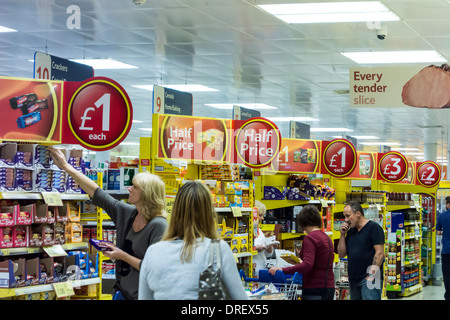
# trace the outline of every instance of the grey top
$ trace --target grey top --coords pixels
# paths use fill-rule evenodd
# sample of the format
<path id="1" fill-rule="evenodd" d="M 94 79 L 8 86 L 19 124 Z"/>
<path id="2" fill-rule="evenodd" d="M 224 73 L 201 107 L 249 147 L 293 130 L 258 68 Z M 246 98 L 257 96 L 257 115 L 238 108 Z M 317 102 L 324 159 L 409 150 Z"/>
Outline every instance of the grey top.
<path id="1" fill-rule="evenodd" d="M 204 241 L 198 241 L 193 258 L 190 262 L 181 262 L 180 258 L 180 254 L 183 244 L 183 240 L 165 241 L 161 241 L 148 248 L 147 253 L 141 264 L 140 280 L 139 285 L 139 300 L 198 300 L 199 276 L 207 267 L 209 262 L 209 253 L 211 240 L 205 237 Z M 221 258 L 221 278 L 227 289 L 231 299 L 236 300 L 246 300 L 248 298 L 238 272 L 236 262 L 230 247 L 225 241 L 220 240 Z"/>
<path id="2" fill-rule="evenodd" d="M 116 238 L 116 245 L 121 249 L 131 255 L 139 259 L 143 259 L 148 247 L 160 240 L 167 227 L 167 220 L 162 217 L 154 217 L 142 230 L 135 232 L 132 228 L 132 224 L 137 214 L 137 210 L 135 206 L 123 202 L 112 197 L 100 188 L 97 188 L 92 199 L 93 204 L 102 208 L 111 218 L 115 225 L 117 231 Z M 124 261 L 116 260 L 116 283 L 114 287 L 118 290 L 128 299 L 138 299 L 139 272 Z"/>

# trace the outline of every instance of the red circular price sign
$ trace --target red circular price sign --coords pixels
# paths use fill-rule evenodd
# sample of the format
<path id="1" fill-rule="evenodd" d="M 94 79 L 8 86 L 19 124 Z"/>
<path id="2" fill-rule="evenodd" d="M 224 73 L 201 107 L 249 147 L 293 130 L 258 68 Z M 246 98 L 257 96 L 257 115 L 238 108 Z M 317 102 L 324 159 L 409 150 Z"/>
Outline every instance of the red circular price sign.
<path id="1" fill-rule="evenodd" d="M 420 184 L 425 187 L 432 187 L 436 186 L 439 182 L 441 178 L 440 168 L 439 167 L 435 162 L 431 161 L 427 161 L 420 164 L 417 169 L 417 179 Z"/>
<path id="2" fill-rule="evenodd" d="M 132 108 L 130 100 L 124 89 L 117 83 L 110 79 L 100 77 L 92 78 L 81 84 L 72 97 L 68 107 L 68 123 L 71 131 L 80 144 L 89 149 L 99 151 L 111 149 L 119 144 L 126 136 L 131 128 L 132 118 Z"/>
<path id="3" fill-rule="evenodd" d="M 272 122 L 264 118 L 252 118 L 245 122 L 237 132 L 235 142 L 235 150 L 239 158 L 249 167 L 258 168 L 268 166 L 278 155 L 281 144 L 281 136 L 278 127 Z"/>
<path id="4" fill-rule="evenodd" d="M 391 151 L 392 152 L 385 153 L 379 161 L 378 167 L 379 169 L 379 173 L 383 179 L 389 182 L 398 182 L 404 179 L 407 173 L 408 169 L 408 163 L 406 158 L 399 152 Z"/>
<path id="5" fill-rule="evenodd" d="M 323 158 L 323 162 L 325 167 L 331 175 L 338 177 L 343 177 L 349 174 L 354 170 L 356 163 L 357 156 L 356 155 L 356 151 L 353 145 L 350 141 L 343 139 L 335 139 L 330 142 L 327 146 L 324 151 Z"/>

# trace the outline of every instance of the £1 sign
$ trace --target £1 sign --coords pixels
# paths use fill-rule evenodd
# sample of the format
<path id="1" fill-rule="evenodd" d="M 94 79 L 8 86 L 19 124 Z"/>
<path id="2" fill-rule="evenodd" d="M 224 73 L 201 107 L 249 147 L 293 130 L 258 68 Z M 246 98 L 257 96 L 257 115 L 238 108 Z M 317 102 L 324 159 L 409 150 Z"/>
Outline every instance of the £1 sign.
<path id="1" fill-rule="evenodd" d="M 408 163 L 406 158 L 399 152 L 392 151 L 382 155 L 378 163 L 378 172 L 380 177 L 388 182 L 398 182 L 404 179 L 407 173 L 408 167 Z"/>
<path id="2" fill-rule="evenodd" d="M 419 184 L 425 187 L 429 187 L 430 188 L 436 186 L 439 182 L 441 178 L 440 168 L 439 167 L 435 162 L 431 161 L 425 161 L 427 162 L 417 163 L 417 180 Z"/>
<path id="3" fill-rule="evenodd" d="M 356 164 L 357 158 L 357 154 L 355 149 L 353 145 L 350 141 L 343 139 L 335 139 L 326 144 L 323 145 L 324 148 L 323 153 L 323 164 L 326 171 L 323 173 L 328 173 L 334 176 L 339 177 L 344 177 L 350 174 L 354 169 Z"/>
<path id="4" fill-rule="evenodd" d="M 108 150 L 118 145 L 126 136 L 131 128 L 132 118 L 132 110 L 131 103 L 128 96 L 121 86 L 111 79 L 100 77 L 95 77 L 87 80 L 80 85 L 71 97 L 68 107 L 67 113 L 67 119 L 70 131 L 76 139 L 78 143 L 88 149 L 97 151 Z"/>

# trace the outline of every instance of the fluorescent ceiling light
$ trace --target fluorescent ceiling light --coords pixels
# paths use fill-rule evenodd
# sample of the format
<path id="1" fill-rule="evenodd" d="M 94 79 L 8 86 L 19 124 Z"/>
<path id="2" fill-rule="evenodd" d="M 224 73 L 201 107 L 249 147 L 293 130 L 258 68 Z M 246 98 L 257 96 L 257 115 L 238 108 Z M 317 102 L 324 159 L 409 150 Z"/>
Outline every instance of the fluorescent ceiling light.
<path id="1" fill-rule="evenodd" d="M 393 150 L 398 151 L 418 151 L 421 149 L 417 148 L 413 148 L 404 147 L 400 148 L 396 148 Z"/>
<path id="2" fill-rule="evenodd" d="M 401 145 L 401 143 L 391 142 L 361 142 L 362 145 L 369 145 L 378 146 L 376 145 L 380 146 L 384 145 L 388 146 Z"/>
<path id="3" fill-rule="evenodd" d="M 310 128 L 310 131 L 313 132 L 349 132 L 353 131 L 353 130 L 345 128 Z"/>
<path id="4" fill-rule="evenodd" d="M 366 140 L 376 140 L 381 138 L 374 136 L 352 136 L 354 135 L 350 136 L 357 139 Z M 334 138 L 343 138 L 340 136 L 331 136 Z"/>
<path id="5" fill-rule="evenodd" d="M 236 104 L 230 103 L 226 103 L 224 104 L 206 104 L 204 105 L 219 109 L 233 109 L 233 106 L 236 105 L 243 107 L 243 108 L 260 110 L 265 109 L 277 109 L 277 107 L 272 106 L 262 103 L 242 103 Z"/>
<path id="6" fill-rule="evenodd" d="M 268 120 L 279 122 L 296 121 L 303 122 L 314 121 L 318 121 L 320 120 L 310 117 L 267 117 Z"/>
<path id="7" fill-rule="evenodd" d="M 423 153 L 421 152 L 405 152 L 401 154 L 406 155 L 422 156 L 423 158 Z"/>
<path id="8" fill-rule="evenodd" d="M 219 90 L 199 84 L 182 84 L 180 85 L 160 85 L 164 87 L 175 90 L 186 92 L 208 92 L 219 91 Z M 150 91 L 154 91 L 153 90 L 154 85 L 132 85 L 132 87 L 134 87 Z"/>
<path id="9" fill-rule="evenodd" d="M 143 121 L 141 120 L 137 120 L 133 119 L 132 122 L 135 123 L 143 123 Z"/>
<path id="10" fill-rule="evenodd" d="M 152 132 L 150 131 L 152 131 L 152 128 L 139 128 L 139 130 Z"/>
<path id="11" fill-rule="evenodd" d="M 137 142 L 121 142 L 120 145 L 125 145 L 134 146 L 141 145 Z"/>
<path id="12" fill-rule="evenodd" d="M 17 32 L 17 30 L 9 28 L 2 26 L 0 26 L 0 32 Z"/>
<path id="13" fill-rule="evenodd" d="M 427 51 L 392 51 L 370 52 L 346 52 L 340 53 L 343 55 L 359 64 L 368 64 L 391 63 L 415 63 L 438 62 L 444 62 L 448 61 L 437 52 L 432 50 Z"/>
<path id="14" fill-rule="evenodd" d="M 334 2 L 312 3 L 271 4 L 265 5 L 259 5 L 259 7 L 287 23 L 327 23 L 350 22 L 385 21 L 398 21 L 400 18 L 379 1 L 363 1 L 359 2 Z"/>
<path id="15" fill-rule="evenodd" d="M 119 61 L 108 58 L 106 59 L 68 59 L 71 61 L 79 63 L 88 65 L 94 68 L 95 69 L 134 69 L 138 67 L 129 64 L 123 63 Z"/>

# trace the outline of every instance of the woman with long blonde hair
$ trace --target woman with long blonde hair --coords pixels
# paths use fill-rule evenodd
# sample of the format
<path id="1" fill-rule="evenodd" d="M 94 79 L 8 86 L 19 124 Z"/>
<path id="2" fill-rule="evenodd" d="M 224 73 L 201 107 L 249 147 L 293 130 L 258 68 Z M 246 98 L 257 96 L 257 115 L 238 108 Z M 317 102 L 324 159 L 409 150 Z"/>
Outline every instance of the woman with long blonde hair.
<path id="1" fill-rule="evenodd" d="M 61 150 L 50 147 L 49 149 L 54 162 L 58 167 L 70 175 L 75 181 L 92 199 L 92 203 L 106 211 L 114 223 L 116 230 L 116 245 L 105 243 L 109 250 L 103 253 L 116 262 L 116 280 L 112 294 L 116 300 L 136 300 L 138 296 L 138 290 L 140 265 L 148 247 L 160 240 L 168 225 L 165 216 L 165 185 L 161 178 L 148 172 L 142 172 L 135 175 L 132 181 L 133 185 L 129 189 L 128 204 L 114 198 L 103 190 L 93 181 L 69 164 Z"/>
<path id="2" fill-rule="evenodd" d="M 168 300 L 193 300 L 198 299 L 199 281 L 199 275 L 208 267 L 211 240 L 220 239 L 216 229 L 217 216 L 212 203 L 211 194 L 208 188 L 200 181 L 188 181 L 179 190 L 174 201 L 171 215 L 169 219 L 169 225 L 161 241 L 149 247 L 141 265 L 141 270 L 139 286 L 139 300 L 157 299 Z M 231 299 L 247 299 L 248 297 L 243 287 L 231 249 L 225 241 L 220 240 L 221 278 L 228 292 Z"/>

